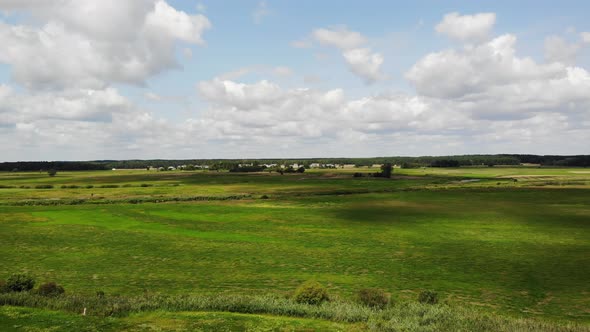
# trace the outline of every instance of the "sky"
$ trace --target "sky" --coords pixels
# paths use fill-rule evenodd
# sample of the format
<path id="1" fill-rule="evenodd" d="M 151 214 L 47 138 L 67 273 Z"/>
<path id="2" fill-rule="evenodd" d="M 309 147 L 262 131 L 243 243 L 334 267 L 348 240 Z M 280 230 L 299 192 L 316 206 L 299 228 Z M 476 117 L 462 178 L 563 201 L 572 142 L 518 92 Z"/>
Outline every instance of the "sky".
<path id="1" fill-rule="evenodd" d="M 590 1 L 429 1 L 265 0 L 125 0 L 0 0 L 0 161 L 51 160 L 354 157 L 516 153 L 545 154 L 590 154 L 590 138 Z"/>

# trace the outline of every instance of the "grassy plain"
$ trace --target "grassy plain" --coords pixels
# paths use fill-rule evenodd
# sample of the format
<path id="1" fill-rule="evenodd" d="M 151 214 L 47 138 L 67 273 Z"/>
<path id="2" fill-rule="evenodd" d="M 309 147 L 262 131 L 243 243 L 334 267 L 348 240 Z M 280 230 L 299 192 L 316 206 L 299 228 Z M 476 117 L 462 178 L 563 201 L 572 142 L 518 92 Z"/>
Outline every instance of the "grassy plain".
<path id="1" fill-rule="evenodd" d="M 569 168 L 494 168 L 423 169 L 395 170 L 393 179 L 353 178 L 351 173 L 377 171 L 372 169 L 314 170 L 301 174 L 278 175 L 274 173 L 240 174 L 209 172 L 151 172 L 140 170 L 85 172 L 60 172 L 55 178 L 43 173 L 0 173 L 0 280 L 16 272 L 26 272 L 36 276 L 38 281 L 58 281 L 70 293 L 93 295 L 99 289 L 110 295 L 135 295 L 147 292 L 169 294 L 288 294 L 304 280 L 315 279 L 326 285 L 333 297 L 353 301 L 356 290 L 367 287 L 378 287 L 390 291 L 395 302 L 413 301 L 421 289 L 434 289 L 450 305 L 479 307 L 486 312 L 556 321 L 590 323 L 590 170 Z M 147 197 L 173 198 L 190 196 L 221 197 L 230 195 L 248 195 L 245 199 L 236 200 L 127 204 L 128 199 Z M 228 316 L 228 320 L 245 324 L 256 317 Z M 212 313 L 186 313 L 181 320 L 187 321 L 191 315 L 209 317 Z M 24 201 L 56 205 L 17 206 Z M 61 204 L 72 199 L 81 199 L 78 205 Z M 40 185 L 52 185 L 53 189 L 34 189 Z M 322 324 L 317 322 L 290 322 L 294 324 Z M 0 314 L 0 326 L 5 319 Z"/>

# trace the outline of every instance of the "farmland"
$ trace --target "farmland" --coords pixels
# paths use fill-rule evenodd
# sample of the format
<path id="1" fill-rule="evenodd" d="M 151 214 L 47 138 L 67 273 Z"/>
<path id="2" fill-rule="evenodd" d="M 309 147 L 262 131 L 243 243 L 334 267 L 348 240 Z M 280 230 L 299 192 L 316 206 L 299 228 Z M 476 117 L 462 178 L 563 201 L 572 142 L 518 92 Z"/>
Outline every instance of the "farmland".
<path id="1" fill-rule="evenodd" d="M 55 281 L 64 286 L 68 294 L 92 297 L 99 291 L 116 298 L 158 294 L 169 296 L 251 296 L 270 295 L 285 298 L 305 280 L 316 280 L 325 286 L 336 301 L 353 302 L 358 289 L 379 288 L 391 293 L 392 303 L 414 303 L 420 290 L 435 289 L 444 305 L 512 318 L 520 317 L 553 324 L 576 324 L 576 329 L 585 330 L 590 320 L 590 170 L 583 168 L 486 167 L 482 168 L 437 168 L 395 169 L 393 179 L 351 176 L 356 172 L 376 172 L 368 168 L 328 170 L 309 170 L 302 174 L 253 173 L 247 174 L 201 171 L 160 172 L 140 170 L 60 172 L 54 177 L 34 172 L 0 172 L 0 280 L 16 272 L 34 275 L 38 282 Z M 207 329 L 206 325 L 225 320 L 243 328 L 249 324 L 279 328 L 328 330 L 365 329 L 363 323 L 348 323 L 325 320 L 218 313 L 211 312 L 145 312 L 110 320 L 93 317 L 79 324 L 103 324 L 112 329 L 141 320 Z M 23 325 L 21 315 L 60 317 L 72 313 L 0 306 L 0 327 L 11 320 Z"/>

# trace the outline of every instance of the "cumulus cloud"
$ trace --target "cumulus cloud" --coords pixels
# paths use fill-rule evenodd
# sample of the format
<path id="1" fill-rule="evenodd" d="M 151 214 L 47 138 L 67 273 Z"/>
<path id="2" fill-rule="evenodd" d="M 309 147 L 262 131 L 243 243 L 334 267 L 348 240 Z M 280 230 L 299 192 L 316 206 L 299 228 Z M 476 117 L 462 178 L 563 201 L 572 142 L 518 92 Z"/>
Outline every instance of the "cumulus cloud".
<path id="1" fill-rule="evenodd" d="M 374 52 L 369 48 L 361 46 L 367 43 L 367 39 L 363 35 L 358 32 L 349 30 L 344 26 L 338 26 L 329 29 L 325 28 L 317 29 L 312 32 L 312 36 L 314 40 L 323 45 L 337 48 L 341 50 L 342 55 L 350 70 L 354 74 L 363 79 L 366 83 L 370 84 L 388 77 L 381 71 L 381 66 L 384 62 L 384 58 L 380 53 Z M 294 47 L 304 46 L 300 42 L 296 42 Z"/>
<path id="2" fill-rule="evenodd" d="M 366 38 L 358 32 L 348 30 L 348 28 L 343 26 L 339 26 L 329 29 L 323 28 L 314 30 L 312 34 L 313 38 L 320 43 L 327 46 L 331 46 L 346 50 L 360 47 L 361 46 L 366 43 Z"/>
<path id="3" fill-rule="evenodd" d="M 556 78 L 563 77 L 566 73 L 564 65 L 559 63 L 541 64 L 536 63 L 532 58 L 516 56 L 515 51 L 516 36 L 508 34 L 498 37 L 484 44 L 474 47 L 470 47 L 459 50 L 451 49 L 428 54 L 417 62 L 406 74 L 406 78 L 413 83 L 419 93 L 430 96 L 445 98 L 457 98 L 471 94 L 484 92 L 491 87 L 515 83 L 535 81 L 545 81 Z"/>
<path id="4" fill-rule="evenodd" d="M 392 134 L 398 131 L 418 131 L 427 133 L 463 130 L 469 123 L 469 119 L 442 101 L 417 96 L 403 95 L 379 95 L 350 100 L 346 98 L 344 90 L 338 89 L 324 91 L 313 89 L 285 89 L 272 82 L 264 81 L 248 84 L 216 79 L 199 83 L 197 88 L 201 96 L 211 105 L 202 118 L 192 121 L 193 128 L 198 125 L 207 126 L 211 135 L 229 139 L 243 139 L 250 136 L 259 139 L 274 137 L 329 137 L 336 138 L 353 133 L 360 135 Z"/>
<path id="5" fill-rule="evenodd" d="M 407 72 L 406 76 L 414 85 L 419 94 L 454 101 L 456 108 L 470 113 L 473 119 L 508 120 L 536 118 L 541 113 L 557 112 L 573 116 L 590 108 L 590 98 L 584 91 L 590 90 L 590 75 L 585 69 L 573 66 L 567 66 L 563 61 L 540 64 L 527 57 L 520 57 L 515 54 L 516 37 L 512 35 L 504 35 L 475 47 L 466 47 L 461 50 L 447 50 L 429 54 L 420 60 Z"/>
<path id="6" fill-rule="evenodd" d="M 582 32 L 581 34 L 580 32 L 580 37 L 584 43 L 590 43 L 590 32 Z"/>
<path id="7" fill-rule="evenodd" d="M 457 40 L 463 41 L 480 42 L 487 39 L 496 21 L 496 17 L 495 13 L 480 13 L 472 15 L 461 15 L 456 12 L 445 14 L 442 21 L 435 27 L 436 32 Z"/>
<path id="8" fill-rule="evenodd" d="M 545 57 L 546 61 L 551 62 L 559 62 L 570 65 L 575 64 L 577 54 L 581 47 L 581 45 L 574 43 L 569 43 L 561 37 L 557 36 L 550 36 L 545 39 L 544 45 L 545 53 Z"/>
<path id="9" fill-rule="evenodd" d="M 381 73 L 380 68 L 383 63 L 383 56 L 378 53 L 371 53 L 371 50 L 366 48 L 358 48 L 354 49 L 343 51 L 343 56 L 348 64 L 351 71 L 360 77 L 364 78 L 367 83 L 371 83 L 385 78 L 385 74 Z"/>
<path id="10" fill-rule="evenodd" d="M 0 98 L 1 110 L 6 113 L 16 115 L 14 122 L 29 123 L 44 119 L 69 120 L 96 122 L 110 122 L 114 113 L 123 113 L 129 111 L 130 103 L 113 88 L 107 88 L 103 90 L 77 89 L 62 90 L 58 92 L 18 93 L 7 85 L 0 85 Z"/>
<path id="11" fill-rule="evenodd" d="M 291 75 L 289 67 L 249 66 L 197 83 L 196 90 L 200 98 L 198 107 L 192 109 L 183 102 L 183 114 L 190 114 L 186 120 L 168 120 L 147 109 L 135 105 L 114 87 L 119 82 L 139 84 L 152 75 L 175 66 L 174 54 L 177 43 L 183 48 L 204 43 L 203 34 L 210 25 L 205 17 L 180 12 L 163 1 L 85 1 L 63 0 L 71 5 L 67 11 L 50 1 L 34 7 L 35 1 L 0 1 L 0 10 L 26 11 L 32 15 L 26 24 L 0 23 L 0 62 L 9 64 L 15 84 L 0 84 L 0 140 L 11 143 L 2 149 L 4 160 L 32 158 L 38 159 L 157 158 L 188 158 L 198 151 L 202 157 L 234 157 L 372 155 L 480 153 L 491 152 L 562 153 L 581 153 L 590 138 L 590 72 L 564 60 L 569 56 L 555 56 L 542 63 L 516 53 L 516 37 L 510 34 L 488 38 L 494 22 L 478 26 L 469 22 L 472 31 L 452 38 L 463 41 L 465 45 L 428 54 L 416 62 L 405 74 L 417 93 L 397 93 L 389 91 L 367 95 L 352 94 L 336 86 L 328 89 L 284 86 L 268 78 Z M 381 71 L 383 57 L 370 49 L 367 37 L 343 27 L 314 30 L 306 41 L 337 49 L 353 73 L 369 82 L 386 78 Z M 149 108 L 171 101 L 173 97 L 151 91 L 143 94 Z M 124 13 L 113 13 L 113 24 L 99 24 L 117 7 Z M 252 82 L 247 74 L 263 73 L 268 79 Z M 318 82 L 318 73 L 304 77 L 306 83 Z M 450 18 L 442 33 L 452 36 Z"/>
<path id="12" fill-rule="evenodd" d="M 152 1 L 122 1 L 108 0 L 97 2 L 67 0 L 60 2 L 48 2 L 41 6 L 37 7 L 27 2 L 17 6 L 13 4 L 3 4 L 4 8 L 27 9 L 42 25 L 13 25 L 0 22 L 0 62 L 11 65 L 13 79 L 22 85 L 33 88 L 41 87 L 64 88 L 75 86 L 95 89 L 104 87 L 113 82 L 141 84 L 149 77 L 165 70 L 178 67 L 175 57 L 175 47 L 177 42 L 196 44 L 204 44 L 202 34 L 212 26 L 204 15 L 191 15 L 175 9 L 162 0 Z M 108 16 L 109 24 L 105 24 L 104 18 Z"/>

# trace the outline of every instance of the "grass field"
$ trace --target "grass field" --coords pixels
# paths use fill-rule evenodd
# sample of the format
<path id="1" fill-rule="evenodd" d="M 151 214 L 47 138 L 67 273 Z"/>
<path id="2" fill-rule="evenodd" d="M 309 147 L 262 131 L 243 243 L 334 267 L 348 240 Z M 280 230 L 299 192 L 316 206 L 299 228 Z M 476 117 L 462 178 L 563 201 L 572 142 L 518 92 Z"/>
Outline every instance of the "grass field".
<path id="1" fill-rule="evenodd" d="M 292 175 L 201 172 L 167 172 L 129 171 L 63 172 L 52 178 L 43 173 L 0 173 L 0 280 L 18 272 L 31 273 L 39 282 L 56 281 L 72 293 L 91 296 L 100 290 L 110 295 L 132 296 L 148 292 L 174 295 L 191 294 L 268 294 L 287 295 L 301 283 L 312 278 L 326 285 L 332 297 L 351 302 L 358 289 L 375 286 L 391 293 L 395 303 L 413 302 L 421 289 L 435 289 L 447 305 L 473 308 L 510 317 L 530 317 L 550 322 L 576 322 L 586 326 L 590 321 L 590 169 L 563 168 L 490 168 L 424 169 L 395 170 L 393 179 L 353 178 L 351 173 L 376 171 L 368 169 L 321 170 Z M 349 330 L 360 326 L 339 326 L 334 322 L 219 313 L 159 313 L 130 316 L 122 320 L 97 322 L 113 329 L 132 329 L 134 322 L 176 322 L 190 329 L 209 329 L 205 324 L 223 321 L 241 327 L 258 325 L 287 330 Z M 8 314 L 21 311 L 37 318 L 43 311 L 5 307 L 0 312 L 0 327 L 21 324 L 23 319 Z M 129 204 L 129 199 L 161 197 L 163 201 L 183 197 L 230 198 L 226 200 Z M 234 200 L 230 195 L 246 195 Z M 50 184 L 53 188 L 35 189 Z M 25 202 L 37 204 L 21 206 Z"/>

